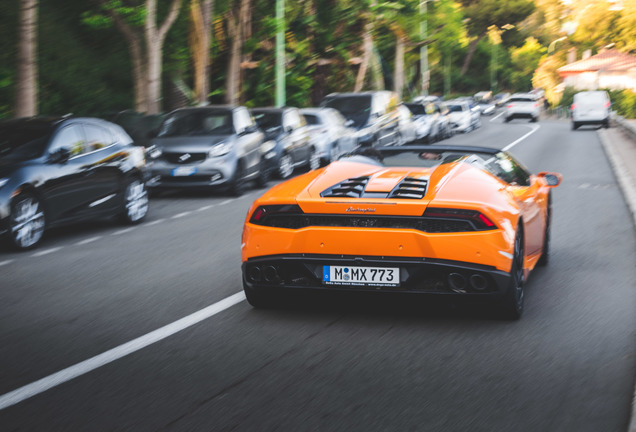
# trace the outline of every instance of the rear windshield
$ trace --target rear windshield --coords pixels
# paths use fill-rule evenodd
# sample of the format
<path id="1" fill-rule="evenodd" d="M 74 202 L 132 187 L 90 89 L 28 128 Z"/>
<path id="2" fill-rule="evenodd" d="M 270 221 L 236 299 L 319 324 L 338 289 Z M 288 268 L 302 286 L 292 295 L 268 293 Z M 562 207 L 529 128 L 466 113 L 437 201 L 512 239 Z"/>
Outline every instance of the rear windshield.
<path id="1" fill-rule="evenodd" d="M 335 108 L 346 118 L 353 121 L 353 125 L 358 128 L 364 126 L 368 121 L 370 115 L 372 98 L 371 95 L 358 95 L 354 96 L 342 96 L 330 98 L 325 101 L 323 105 L 327 107 Z"/>
<path id="2" fill-rule="evenodd" d="M 459 105 L 449 104 L 448 107 L 450 112 L 462 112 L 463 110 L 461 105 Z"/>
<path id="3" fill-rule="evenodd" d="M 424 105 L 415 103 L 414 104 L 408 103 L 404 105 L 410 110 L 412 114 L 417 115 L 425 115 L 426 111 Z"/>
<path id="4" fill-rule="evenodd" d="M 178 111 L 168 116 L 163 123 L 157 136 L 162 137 L 191 136 L 220 135 L 227 135 L 233 133 L 232 118 L 231 111 L 217 110 L 189 110 L 187 111 Z"/>
<path id="5" fill-rule="evenodd" d="M 22 121 L 18 122 L 10 121 L 5 123 L 0 123 L 0 159 L 9 159 L 19 161 L 27 160 L 39 157 L 43 154 L 54 129 L 50 123 L 31 121 Z"/>
<path id="6" fill-rule="evenodd" d="M 307 114 L 303 113 L 303 115 L 308 125 L 317 125 L 322 123 L 319 120 L 318 116 L 311 114 Z"/>
<path id="7" fill-rule="evenodd" d="M 262 130 L 266 130 L 282 126 L 282 112 L 261 112 L 253 111 L 252 115 L 254 119 L 258 125 Z"/>

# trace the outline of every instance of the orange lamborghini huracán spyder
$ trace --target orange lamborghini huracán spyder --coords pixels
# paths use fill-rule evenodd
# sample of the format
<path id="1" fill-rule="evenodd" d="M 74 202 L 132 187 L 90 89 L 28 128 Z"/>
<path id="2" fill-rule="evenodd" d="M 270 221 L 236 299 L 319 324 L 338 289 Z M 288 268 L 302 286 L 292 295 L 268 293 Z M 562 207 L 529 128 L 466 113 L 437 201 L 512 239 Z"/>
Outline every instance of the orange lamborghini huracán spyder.
<path id="1" fill-rule="evenodd" d="M 257 308 L 274 305 L 276 296 L 290 290 L 363 290 L 490 297 L 499 302 L 503 313 L 511 319 L 518 319 L 523 311 L 524 281 L 535 266 L 547 264 L 549 253 L 551 206 L 551 189 L 561 182 L 560 174 L 542 172 L 534 176 L 508 153 L 489 148 L 432 145 L 376 148 L 368 147 L 348 155 L 324 168 L 307 173 L 275 186 L 254 202 L 247 215 L 242 237 L 242 270 L 244 291 L 249 303 Z"/>

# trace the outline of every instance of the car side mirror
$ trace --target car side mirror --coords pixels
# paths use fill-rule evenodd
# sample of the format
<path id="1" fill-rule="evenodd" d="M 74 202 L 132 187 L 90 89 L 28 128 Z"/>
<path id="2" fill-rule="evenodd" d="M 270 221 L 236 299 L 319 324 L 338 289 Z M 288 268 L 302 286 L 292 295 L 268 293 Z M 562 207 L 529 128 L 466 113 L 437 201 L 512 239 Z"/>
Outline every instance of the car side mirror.
<path id="1" fill-rule="evenodd" d="M 557 186 L 561 183 L 562 179 L 562 175 L 557 173 L 549 172 L 542 172 L 537 174 L 537 177 L 543 178 L 549 187 L 555 187 Z"/>
<path id="2" fill-rule="evenodd" d="M 63 164 L 67 162 L 70 158 L 71 154 L 70 155 L 70 149 L 62 147 L 64 148 L 60 148 L 49 155 L 49 162 L 55 164 Z"/>

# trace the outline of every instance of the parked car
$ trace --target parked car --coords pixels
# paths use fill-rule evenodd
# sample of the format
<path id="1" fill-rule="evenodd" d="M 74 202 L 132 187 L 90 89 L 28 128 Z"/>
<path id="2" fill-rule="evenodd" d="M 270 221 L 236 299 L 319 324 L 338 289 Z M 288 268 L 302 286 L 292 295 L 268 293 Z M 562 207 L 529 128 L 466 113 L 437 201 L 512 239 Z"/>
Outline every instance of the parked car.
<path id="1" fill-rule="evenodd" d="M 309 129 L 303 115 L 298 108 L 293 107 L 271 108 L 254 108 L 250 111 L 256 122 L 265 134 L 265 138 L 269 145 L 265 155 L 269 167 L 280 179 L 289 178 L 297 167 L 306 166 L 310 169 L 317 169 L 320 165 L 320 156 L 316 147 L 310 140 Z"/>
<path id="2" fill-rule="evenodd" d="M 575 94 L 571 108 L 572 126 L 572 130 L 576 130 L 580 126 L 594 124 L 601 125 L 608 129 L 610 125 L 610 116 L 611 102 L 607 91 L 584 91 Z"/>
<path id="3" fill-rule="evenodd" d="M 506 105 L 511 95 L 511 94 L 507 92 L 503 92 L 495 95 L 494 98 L 495 104 L 498 108 Z"/>
<path id="4" fill-rule="evenodd" d="M 492 91 L 481 91 L 474 95 L 473 99 L 477 105 L 480 111 L 481 115 L 493 115 L 495 111 L 496 106 L 492 96 Z"/>
<path id="5" fill-rule="evenodd" d="M 128 223 L 137 223 L 144 219 L 148 210 L 148 196 L 145 185 L 147 176 L 143 150 L 132 145 L 132 138 L 118 125 L 97 118 L 37 117 L 4 121 L 0 123 L 0 235 L 6 236 L 17 249 L 28 249 L 36 246 L 41 240 L 46 229 L 61 225 L 94 218 L 116 216 Z"/>
<path id="6" fill-rule="evenodd" d="M 196 188 L 228 191 L 234 195 L 240 195 L 245 191 L 248 181 L 255 180 L 261 187 L 267 183 L 269 173 L 262 155 L 262 146 L 264 142 L 264 134 L 260 131 L 245 107 L 210 106 L 204 107 L 177 109 L 167 115 L 152 143 L 161 151 L 161 155 L 153 161 L 151 168 L 152 178 L 148 186 L 155 188 Z"/>
<path id="7" fill-rule="evenodd" d="M 432 102 L 427 103 L 411 102 L 404 105 L 410 110 L 413 115 L 413 120 L 416 126 L 416 137 L 415 141 L 419 143 L 431 143 L 446 137 L 447 133 L 444 129 L 444 119 L 439 105 Z"/>
<path id="8" fill-rule="evenodd" d="M 417 127 L 413 119 L 413 115 L 409 109 L 405 105 L 401 104 L 398 106 L 399 128 L 398 126 L 399 132 L 398 141 L 399 145 L 407 144 L 412 143 L 416 141 L 417 135 Z"/>
<path id="9" fill-rule="evenodd" d="M 383 292 L 423 297 L 449 295 L 472 299 L 488 299 L 498 305 L 502 314 L 509 319 L 518 319 L 522 314 L 524 303 L 524 281 L 535 266 L 548 264 L 550 250 L 551 190 L 561 182 L 560 174 L 544 172 L 533 175 L 507 153 L 491 148 L 431 145 L 372 148 L 362 148 L 319 171 L 307 174 L 273 188 L 253 203 L 245 219 L 241 248 L 243 285 L 247 301 L 254 307 L 270 307 L 292 292 L 320 291 Z"/>
<path id="10" fill-rule="evenodd" d="M 399 103 L 399 99 L 396 93 L 388 91 L 372 91 L 357 93 L 334 93 L 325 97 L 320 105 L 324 107 L 335 108 L 348 120 L 348 124 L 357 130 L 357 144 L 367 146 L 371 145 L 375 146 L 394 145 L 399 144 L 399 128 L 397 107 Z"/>
<path id="11" fill-rule="evenodd" d="M 525 93 L 514 93 L 509 99 L 506 105 L 504 115 L 504 122 L 508 122 L 516 118 L 528 118 L 532 122 L 537 122 L 539 118 L 541 104 L 533 94 Z"/>
<path id="12" fill-rule="evenodd" d="M 355 129 L 345 126 L 346 120 L 336 109 L 330 108 L 302 108 L 301 112 L 305 119 L 309 128 L 309 135 L 314 144 L 322 163 L 327 164 L 337 159 L 340 154 L 352 151 L 357 146 L 355 133 Z"/>
<path id="13" fill-rule="evenodd" d="M 450 101 L 446 104 L 449 110 L 449 117 L 453 131 L 467 133 L 476 128 L 476 118 L 470 107 L 468 102 L 461 100 L 453 100 L 455 101 Z"/>

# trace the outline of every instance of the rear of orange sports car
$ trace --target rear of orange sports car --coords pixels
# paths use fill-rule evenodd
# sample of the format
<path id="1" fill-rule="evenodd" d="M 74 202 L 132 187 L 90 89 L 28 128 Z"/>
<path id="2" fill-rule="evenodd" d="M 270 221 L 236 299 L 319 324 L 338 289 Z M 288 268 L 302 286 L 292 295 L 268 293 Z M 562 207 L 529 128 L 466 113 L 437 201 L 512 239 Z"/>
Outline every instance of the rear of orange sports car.
<path id="1" fill-rule="evenodd" d="M 353 158 L 336 162 L 320 170 L 313 171 L 276 186 L 254 202 L 247 215 L 242 238 L 242 265 L 244 288 L 249 302 L 256 306 L 265 305 L 268 296 L 281 289 L 360 290 L 491 296 L 504 294 L 509 286 L 515 243 L 522 211 L 502 181 L 488 172 L 462 160 L 451 162 L 389 167 L 362 159 Z"/>

